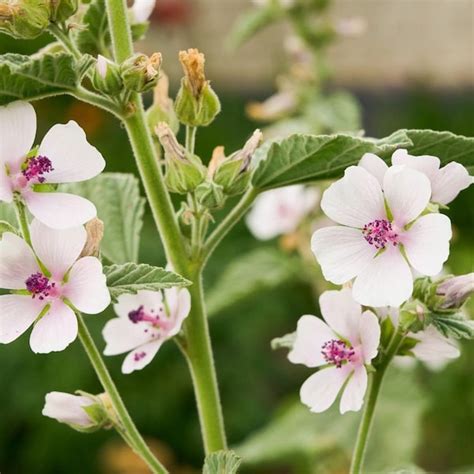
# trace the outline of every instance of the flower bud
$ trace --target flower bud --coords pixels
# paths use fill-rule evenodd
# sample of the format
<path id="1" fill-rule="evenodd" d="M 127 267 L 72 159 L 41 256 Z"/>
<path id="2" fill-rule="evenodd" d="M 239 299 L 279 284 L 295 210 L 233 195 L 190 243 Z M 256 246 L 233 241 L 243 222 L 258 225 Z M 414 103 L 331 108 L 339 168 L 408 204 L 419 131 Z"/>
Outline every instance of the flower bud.
<path id="1" fill-rule="evenodd" d="M 228 157 L 223 157 L 223 150 L 221 155 L 214 153 L 209 166 L 209 171 L 215 183 L 223 187 L 225 194 L 229 196 L 240 194 L 246 190 L 251 176 L 251 172 L 250 165 L 252 156 L 259 145 L 262 138 L 262 133 L 257 129 L 253 134 L 251 138 L 247 141 L 242 149 L 234 153 Z"/>
<path id="2" fill-rule="evenodd" d="M 104 224 L 99 218 L 95 218 L 86 223 L 85 227 L 87 234 L 87 239 L 83 249 L 79 257 L 91 256 L 95 257 L 99 257 L 100 251 L 100 244 L 104 234 Z"/>
<path id="3" fill-rule="evenodd" d="M 196 49 L 190 49 L 186 51 L 180 51 L 179 58 L 186 76 L 181 81 L 181 86 L 178 92 L 175 103 L 175 108 L 177 116 L 181 123 L 190 126 L 205 126 L 209 125 L 220 111 L 221 106 L 217 96 L 206 79 L 204 71 L 205 56 Z"/>
<path id="4" fill-rule="evenodd" d="M 92 81 L 94 88 L 106 94 L 111 95 L 118 93 L 122 89 L 123 85 L 122 79 L 120 75 L 120 68 L 119 66 L 102 55 L 98 55 L 94 72 L 92 77 Z"/>
<path id="5" fill-rule="evenodd" d="M 49 25 L 51 9 L 49 0 L 17 0 L 12 2 L 0 4 L 0 30 L 16 38 L 23 39 L 31 39 L 36 37 L 46 30 Z"/>
<path id="6" fill-rule="evenodd" d="M 50 17 L 51 21 L 56 22 L 62 22 L 71 16 L 77 11 L 78 7 L 78 0 L 50 0 L 50 4 L 51 10 Z"/>
<path id="7" fill-rule="evenodd" d="M 208 209 L 217 209 L 222 207 L 224 203 L 226 198 L 224 192 L 223 187 L 211 181 L 205 181 L 196 188 L 195 193 L 198 202 Z"/>
<path id="8" fill-rule="evenodd" d="M 427 323 L 427 315 L 430 313 L 424 304 L 417 300 L 406 302 L 401 309 L 400 307 L 399 320 L 399 327 L 404 331 L 410 331 L 415 333 L 424 329 Z"/>
<path id="9" fill-rule="evenodd" d="M 154 53 L 149 57 L 144 54 L 137 53 L 122 63 L 121 68 L 121 74 L 125 87 L 130 90 L 137 92 L 144 92 L 154 87 L 158 82 L 160 66 L 161 66 L 162 58 L 160 53 Z"/>
<path id="10" fill-rule="evenodd" d="M 156 0 L 135 0 L 130 10 L 132 18 L 132 24 L 138 23 L 142 23 L 147 22 L 149 18 L 153 12 L 154 8 L 155 8 Z"/>
<path id="11" fill-rule="evenodd" d="M 205 180 L 206 170 L 201 161 L 198 157 L 187 152 L 177 141 L 169 126 L 165 123 L 161 121 L 156 128 L 157 135 L 164 150 L 166 165 L 165 181 L 168 188 L 171 192 L 183 194 L 193 191 L 200 184 Z"/>
<path id="12" fill-rule="evenodd" d="M 469 274 L 449 277 L 438 284 L 436 289 L 436 293 L 441 299 L 439 302 L 439 308 L 445 310 L 456 310 L 462 307 L 467 300 L 474 292 L 474 273 Z"/>

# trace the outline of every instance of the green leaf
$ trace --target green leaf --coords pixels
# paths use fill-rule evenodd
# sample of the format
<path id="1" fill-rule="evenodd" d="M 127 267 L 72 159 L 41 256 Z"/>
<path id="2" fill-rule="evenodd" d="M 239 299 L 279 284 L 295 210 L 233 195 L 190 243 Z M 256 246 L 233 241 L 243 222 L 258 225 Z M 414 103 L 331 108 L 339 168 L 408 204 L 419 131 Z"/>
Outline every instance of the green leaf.
<path id="1" fill-rule="evenodd" d="M 258 189 L 262 190 L 310 181 L 337 178 L 348 166 L 356 165 L 364 154 L 368 152 L 379 154 L 385 154 L 393 151 L 398 147 L 406 147 L 412 143 L 404 133 L 397 132 L 395 141 L 392 136 L 382 140 L 366 139 L 342 134 L 334 135 L 306 135 L 296 134 L 272 144 L 267 149 L 263 148 L 256 156 L 257 165 L 252 180 L 253 185 Z"/>
<path id="2" fill-rule="evenodd" d="M 439 313 L 431 313 L 430 318 L 431 322 L 436 328 L 439 331 L 446 337 L 451 337 L 457 339 L 474 339 L 474 321 L 468 320 L 460 313 L 453 314 Z"/>
<path id="3" fill-rule="evenodd" d="M 210 454 L 206 456 L 204 465 L 203 470 L 203 474 L 236 474 L 239 467 L 241 463 L 240 457 L 236 455 L 234 451 L 225 451 L 221 450 Z"/>
<path id="4" fill-rule="evenodd" d="M 89 5 L 82 19 L 81 27 L 78 31 L 76 37 L 76 43 L 81 52 L 96 56 L 99 54 L 105 54 L 110 44 L 110 35 L 108 30 L 107 15 L 104 0 L 93 0 Z"/>
<path id="5" fill-rule="evenodd" d="M 276 287 L 293 278 L 297 278 L 300 271 L 299 260 L 291 257 L 273 248 L 267 247 L 252 251 L 236 259 L 225 268 L 214 287 L 207 294 L 207 306 L 209 317 L 252 295 L 267 289 Z"/>
<path id="6" fill-rule="evenodd" d="M 0 239 L 1 239 L 4 233 L 7 232 L 9 232 L 18 235 L 20 234 L 18 230 L 9 223 L 5 221 L 1 220 L 0 221 Z"/>
<path id="7" fill-rule="evenodd" d="M 97 177 L 91 180 L 79 183 L 75 183 L 61 186 L 62 191 L 69 192 L 80 195 L 90 200 L 96 205 L 98 216 L 104 223 L 104 237 L 101 244 L 102 254 L 110 261 L 114 263 L 136 262 L 138 258 L 140 235 L 143 222 L 143 216 L 145 200 L 139 195 L 139 180 L 131 174 L 113 173 L 103 173 Z"/>
<path id="8" fill-rule="evenodd" d="M 0 202 L 0 220 L 4 221 L 10 224 L 14 227 L 18 225 L 16 215 L 13 204 L 6 203 L 4 202 Z"/>
<path id="9" fill-rule="evenodd" d="M 138 264 L 129 262 L 121 265 L 104 266 L 104 272 L 112 299 L 115 300 L 120 295 L 125 293 L 134 294 L 141 290 L 146 290 L 157 291 L 163 289 L 174 287 L 182 287 L 190 285 L 192 283 L 179 275 L 159 267 L 154 267 L 147 264 Z"/>
<path id="10" fill-rule="evenodd" d="M 36 100 L 42 98 L 72 91 L 78 86 L 80 78 L 74 58 L 68 53 L 50 53 L 33 57 L 16 54 L 7 54 L 0 56 L 0 105 L 19 99 L 28 100 Z"/>

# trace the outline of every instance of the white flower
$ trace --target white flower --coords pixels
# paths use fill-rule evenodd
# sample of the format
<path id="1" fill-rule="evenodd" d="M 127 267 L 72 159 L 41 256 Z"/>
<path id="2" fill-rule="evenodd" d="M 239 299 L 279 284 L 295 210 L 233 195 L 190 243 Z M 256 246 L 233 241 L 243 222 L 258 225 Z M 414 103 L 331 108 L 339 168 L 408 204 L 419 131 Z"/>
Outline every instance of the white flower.
<path id="1" fill-rule="evenodd" d="M 340 403 L 340 412 L 359 411 L 362 405 L 367 386 L 367 371 L 365 366 L 377 355 L 380 338 L 380 328 L 377 316 L 370 311 L 362 311 L 361 306 L 354 301 L 348 288 L 338 291 L 326 291 L 320 297 L 320 306 L 324 321 L 312 315 L 302 316 L 298 322 L 296 337 L 293 348 L 288 357 L 292 363 L 300 363 L 310 367 L 321 367 L 321 369 L 306 380 L 300 391 L 301 401 L 317 413 L 324 411 L 332 405 L 340 391 L 344 387 Z"/>
<path id="2" fill-rule="evenodd" d="M 424 275 L 436 275 L 441 269 L 449 254 L 449 241 L 451 237 L 451 227 L 449 218 L 441 214 L 421 215 L 428 204 L 431 193 L 430 182 L 422 173 L 404 166 L 393 166 L 386 171 L 383 177 L 383 192 L 380 182 L 361 166 L 352 166 L 345 170 L 344 177 L 331 185 L 323 194 L 321 207 L 327 216 L 341 225 L 328 227 L 315 232 L 312 239 L 312 249 L 321 266 L 326 279 L 336 284 L 343 284 L 355 278 L 353 286 L 353 297 L 361 304 L 369 306 L 398 306 L 410 297 L 413 287 L 412 268 Z"/>
<path id="3" fill-rule="evenodd" d="M 108 321 L 103 330 L 103 336 L 106 342 L 105 355 L 115 355 L 129 352 L 122 365 L 122 372 L 126 374 L 143 368 L 150 363 L 163 343 L 179 333 L 184 320 L 188 315 L 191 307 L 189 291 L 185 289 L 171 288 L 164 291 L 164 298 L 161 292 L 143 290 L 133 294 L 124 294 L 119 296 L 118 303 L 114 305 L 115 311 L 119 317 Z"/>
<path id="4" fill-rule="evenodd" d="M 94 422 L 83 408 L 94 404 L 94 402 L 91 398 L 62 392 L 49 392 L 45 398 L 45 404 L 42 413 L 45 416 L 55 419 L 60 422 L 85 428 L 95 425 L 95 420 Z"/>
<path id="5" fill-rule="evenodd" d="M 452 162 L 441 168 L 439 158 L 427 155 L 421 156 L 415 156 L 409 155 L 405 149 L 395 150 L 392 156 L 392 165 L 404 165 L 422 173 L 430 180 L 431 186 L 431 201 L 439 204 L 446 205 L 452 201 L 460 192 L 468 187 L 472 184 L 473 180 L 464 166 L 456 162 Z M 383 177 L 388 168 L 385 162 L 375 154 L 366 153 L 358 164 L 374 175 L 379 181 L 383 186 Z"/>
<path id="6" fill-rule="evenodd" d="M 77 260 L 86 242 L 86 231 L 82 226 L 65 230 L 52 230 L 34 219 L 30 228 L 32 244 L 35 254 L 25 241 L 13 233 L 5 232 L 0 243 L 0 288 L 15 290 L 15 294 L 0 295 L 0 343 L 9 343 L 16 339 L 34 324 L 30 339 L 31 349 L 37 353 L 46 353 L 63 350 L 76 339 L 78 330 L 76 316 L 69 304 L 86 314 L 96 314 L 101 312 L 110 304 L 110 297 L 100 261 L 94 257 L 84 257 Z M 41 262 L 40 266 L 37 257 Z"/>
<path id="7" fill-rule="evenodd" d="M 31 213 L 39 220 L 50 227 L 61 229 L 81 225 L 96 216 L 96 208 L 90 201 L 79 196 L 58 192 L 36 192 L 37 185 L 79 182 L 89 179 L 99 174 L 104 168 L 105 162 L 99 151 L 88 143 L 84 132 L 75 121 L 53 126 L 44 137 L 38 149 L 33 156 L 27 156 L 34 143 L 36 128 L 36 117 L 34 109 L 29 103 L 19 101 L 0 108 L 0 201 L 11 203 L 15 194 L 21 195 Z"/>
<path id="8" fill-rule="evenodd" d="M 246 220 L 247 225 L 254 236 L 261 240 L 267 240 L 282 234 L 287 234 L 295 231 L 304 218 L 314 209 L 319 200 L 319 191 L 314 188 L 308 188 L 301 185 L 295 185 L 265 192 L 256 199 L 252 209 L 249 213 Z"/>
<path id="9" fill-rule="evenodd" d="M 133 19 L 133 23 L 143 23 L 147 21 L 153 12 L 156 4 L 156 0 L 135 0 L 131 8 L 131 11 Z"/>

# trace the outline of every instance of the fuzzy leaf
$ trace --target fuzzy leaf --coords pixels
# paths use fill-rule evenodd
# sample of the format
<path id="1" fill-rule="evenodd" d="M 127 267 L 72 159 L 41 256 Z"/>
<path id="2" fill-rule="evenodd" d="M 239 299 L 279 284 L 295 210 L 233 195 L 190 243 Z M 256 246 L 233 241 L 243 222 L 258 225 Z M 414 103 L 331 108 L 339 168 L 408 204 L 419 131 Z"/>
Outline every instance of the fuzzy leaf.
<path id="1" fill-rule="evenodd" d="M 236 474 L 239 467 L 241 463 L 240 457 L 236 455 L 234 451 L 226 451 L 222 450 L 210 454 L 206 456 L 204 465 L 203 470 L 203 474 Z"/>
<path id="2" fill-rule="evenodd" d="M 110 261 L 114 263 L 136 262 L 138 258 L 140 235 L 143 222 L 143 216 L 145 200 L 139 195 L 139 183 L 137 178 L 131 174 L 119 173 L 103 173 L 92 180 L 62 186 L 63 191 L 81 195 L 96 204 L 98 216 L 104 223 L 104 237 L 101 244 L 102 254 Z"/>
<path id="3" fill-rule="evenodd" d="M 192 283 L 179 275 L 159 267 L 154 267 L 147 264 L 138 264 L 129 262 L 124 264 L 107 266 L 104 267 L 104 272 L 112 299 L 115 300 L 120 295 L 125 293 L 134 294 L 141 290 L 147 290 L 156 291 L 167 288 L 188 286 Z"/>
<path id="4" fill-rule="evenodd" d="M 457 339 L 474 339 L 474 321 L 468 320 L 461 314 L 431 313 L 430 318 L 431 322 L 436 328 L 439 331 L 446 337 L 451 337 Z"/>

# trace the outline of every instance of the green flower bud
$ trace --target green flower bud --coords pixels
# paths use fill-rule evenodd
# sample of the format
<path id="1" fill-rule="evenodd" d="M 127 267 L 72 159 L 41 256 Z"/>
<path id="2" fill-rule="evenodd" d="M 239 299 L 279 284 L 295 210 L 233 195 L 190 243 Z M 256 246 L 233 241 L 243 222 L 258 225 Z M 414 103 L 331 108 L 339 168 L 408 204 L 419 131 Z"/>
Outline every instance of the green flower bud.
<path id="1" fill-rule="evenodd" d="M 111 95 L 115 94 L 121 91 L 123 87 L 122 79 L 120 73 L 120 68 L 118 65 L 101 55 L 98 55 L 94 71 L 92 77 L 92 83 L 95 89 L 106 94 Z"/>
<path id="2" fill-rule="evenodd" d="M 77 11 L 78 7 L 78 0 L 50 0 L 51 13 L 50 16 L 51 21 L 56 22 L 62 22 L 71 16 Z"/>
<path id="3" fill-rule="evenodd" d="M 419 301 L 414 300 L 408 302 L 400 309 L 399 318 L 399 325 L 402 330 L 408 332 L 417 332 L 423 330 L 426 326 L 428 322 L 427 320 L 427 316 L 429 312 L 425 305 Z"/>
<path id="4" fill-rule="evenodd" d="M 149 57 L 144 54 L 137 53 L 122 63 L 121 68 L 121 74 L 125 87 L 130 90 L 137 92 L 144 92 L 154 87 L 157 83 L 159 78 L 159 74 L 162 58 L 160 53 L 154 53 Z"/>
<path id="5" fill-rule="evenodd" d="M 49 0 L 18 0 L 0 4 L 0 31 L 4 32 L 16 38 L 23 39 L 31 39 L 36 37 L 46 30 L 50 22 L 50 15 L 51 9 Z"/>
<path id="6" fill-rule="evenodd" d="M 180 51 L 179 58 L 184 70 L 185 76 L 181 81 L 181 86 L 178 92 L 175 102 L 175 108 L 177 116 L 181 123 L 190 126 L 206 126 L 210 124 L 220 111 L 221 107 L 218 97 L 211 87 L 209 82 L 206 78 L 204 72 L 204 66 L 205 60 L 204 55 L 196 49 L 190 49 L 187 51 Z"/>
<path id="7" fill-rule="evenodd" d="M 217 209 L 222 207 L 226 199 L 224 192 L 223 187 L 211 181 L 205 181 L 196 188 L 195 193 L 198 202 L 208 209 Z"/>
<path id="8" fill-rule="evenodd" d="M 206 170 L 201 161 L 198 157 L 187 152 L 177 141 L 169 126 L 162 121 L 155 129 L 161 144 L 164 150 L 166 165 L 165 181 L 168 188 L 171 192 L 183 194 L 193 191 L 204 181 L 206 174 Z"/>

